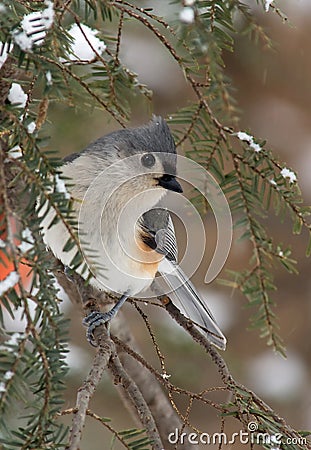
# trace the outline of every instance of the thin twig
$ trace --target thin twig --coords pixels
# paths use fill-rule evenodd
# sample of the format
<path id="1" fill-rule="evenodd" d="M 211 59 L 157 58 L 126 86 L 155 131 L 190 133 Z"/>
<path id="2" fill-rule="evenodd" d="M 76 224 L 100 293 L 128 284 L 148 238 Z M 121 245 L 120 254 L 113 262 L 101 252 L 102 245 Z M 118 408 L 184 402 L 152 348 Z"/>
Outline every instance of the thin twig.
<path id="1" fill-rule="evenodd" d="M 241 172 L 240 168 L 239 161 L 236 157 L 231 158 L 236 172 L 241 194 L 242 202 L 243 200 L 245 214 L 247 218 L 248 222 L 248 228 L 250 232 L 251 238 L 252 244 L 253 242 L 254 255 L 256 259 L 257 272 L 257 276 L 260 284 L 264 311 L 266 323 L 269 334 L 269 338 L 271 339 L 274 349 L 278 349 L 278 344 L 273 323 L 273 315 L 270 309 L 269 302 L 269 298 L 266 287 L 264 279 L 263 268 L 263 263 L 260 244 L 257 237 L 254 222 L 253 216 L 249 205 L 243 184 L 244 182 Z"/>
<path id="2" fill-rule="evenodd" d="M 120 65 L 119 54 L 120 53 L 121 39 L 123 29 L 124 21 L 124 11 L 121 11 L 119 21 L 117 36 L 116 48 L 114 60 L 114 66 L 115 68 Z"/>
<path id="3" fill-rule="evenodd" d="M 48 63 L 52 64 L 62 71 L 62 73 L 66 73 L 70 77 L 82 86 L 84 90 L 100 104 L 124 129 L 125 127 L 125 119 L 123 116 L 122 118 L 117 115 L 115 111 L 111 108 L 109 104 L 103 100 L 100 96 L 95 93 L 83 79 L 70 70 L 63 64 L 50 58 L 46 57 L 42 55 L 37 56 L 44 61 L 48 62 Z"/>
<path id="4" fill-rule="evenodd" d="M 139 313 L 143 320 L 151 338 L 154 348 L 155 349 L 161 366 L 162 372 L 162 376 L 164 379 L 166 374 L 167 376 L 167 373 L 165 365 L 165 359 L 156 340 L 156 338 L 149 322 L 147 316 L 134 300 L 134 305 L 136 309 Z"/>
<path id="5" fill-rule="evenodd" d="M 233 379 L 231 374 L 223 358 L 219 354 L 209 341 L 202 335 L 194 325 L 192 321 L 181 314 L 180 312 L 167 296 L 162 296 L 160 298 L 166 309 L 176 322 L 181 326 L 190 334 L 194 341 L 198 342 L 202 346 L 204 347 L 207 352 L 211 357 L 217 368 L 222 380 L 225 385 L 230 385 Z"/>
<path id="6" fill-rule="evenodd" d="M 112 336 L 112 340 L 114 341 L 116 345 L 122 349 L 136 361 L 140 363 L 142 367 L 145 367 L 148 371 L 154 375 L 161 384 L 167 388 L 169 392 L 173 392 L 190 397 L 192 396 L 195 400 L 200 401 L 222 412 L 228 412 L 227 408 L 204 397 L 205 394 L 209 392 L 222 391 L 227 389 L 223 387 L 218 387 L 208 388 L 201 392 L 197 394 L 176 386 L 172 383 L 156 370 L 140 355 L 136 352 L 124 342 L 119 339 L 115 336 Z"/>
<path id="7" fill-rule="evenodd" d="M 210 117 L 214 125 L 217 129 L 225 143 L 227 139 L 226 133 L 230 131 L 231 132 L 228 128 L 223 126 L 220 122 L 215 116 L 211 108 L 206 99 L 202 93 L 197 83 L 190 73 L 188 69 L 185 65 L 182 58 L 175 49 L 174 47 L 168 40 L 147 18 L 142 16 L 134 11 L 130 9 L 125 7 L 126 4 L 119 0 L 115 0 L 110 2 L 111 5 L 127 14 L 131 17 L 139 21 L 154 34 L 169 52 L 173 58 L 184 71 L 184 74 L 191 87 L 198 99 L 198 103 L 199 101 Z"/>
<path id="8" fill-rule="evenodd" d="M 247 396 L 252 403 L 260 410 L 260 414 L 258 416 L 255 411 L 252 413 L 259 421 L 262 415 L 271 417 L 272 420 L 279 425 L 280 429 L 284 435 L 293 439 L 299 440 L 302 437 L 293 428 L 289 426 L 283 418 L 278 415 L 263 401 L 252 391 L 241 384 L 235 381 L 229 370 L 225 361 L 222 357 L 203 335 L 199 332 L 191 321 L 184 316 L 179 311 L 167 296 L 162 296 L 160 299 L 169 313 L 179 325 L 187 331 L 193 339 L 195 341 L 199 343 L 207 352 L 216 366 L 222 380 L 229 390 L 235 394 L 236 396 L 241 395 Z M 236 416 L 244 425 L 248 425 L 248 421 L 244 419 L 245 411 L 243 410 L 241 411 L 236 411 Z M 311 448 L 311 444 L 307 442 L 306 448 Z M 237 407 L 239 402 L 236 399 Z"/>
<path id="9" fill-rule="evenodd" d="M 176 144 L 176 147 L 178 147 L 188 138 L 192 131 L 194 127 L 196 122 L 200 115 L 200 113 L 203 107 L 203 104 L 200 100 L 196 109 L 192 116 L 191 122 L 181 138 L 180 138 Z"/>

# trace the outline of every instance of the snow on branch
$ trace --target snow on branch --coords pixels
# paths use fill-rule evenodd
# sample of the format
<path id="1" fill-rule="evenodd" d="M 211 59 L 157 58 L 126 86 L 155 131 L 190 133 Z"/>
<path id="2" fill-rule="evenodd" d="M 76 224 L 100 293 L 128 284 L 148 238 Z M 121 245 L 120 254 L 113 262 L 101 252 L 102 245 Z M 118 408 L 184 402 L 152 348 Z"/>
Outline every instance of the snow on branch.
<path id="1" fill-rule="evenodd" d="M 20 27 L 12 32 L 13 41 L 25 52 L 32 52 L 34 46 L 41 46 L 43 43 L 46 36 L 48 30 L 52 27 L 54 20 L 54 10 L 53 1 L 47 0 L 43 3 L 47 6 L 44 10 L 40 11 L 36 11 L 31 13 L 24 16 L 20 23 Z"/>
<path id="2" fill-rule="evenodd" d="M 6 293 L 6 292 L 12 288 L 18 283 L 19 279 L 19 275 L 16 271 L 12 271 L 4 280 L 0 281 L 0 296 L 1 296 Z"/>

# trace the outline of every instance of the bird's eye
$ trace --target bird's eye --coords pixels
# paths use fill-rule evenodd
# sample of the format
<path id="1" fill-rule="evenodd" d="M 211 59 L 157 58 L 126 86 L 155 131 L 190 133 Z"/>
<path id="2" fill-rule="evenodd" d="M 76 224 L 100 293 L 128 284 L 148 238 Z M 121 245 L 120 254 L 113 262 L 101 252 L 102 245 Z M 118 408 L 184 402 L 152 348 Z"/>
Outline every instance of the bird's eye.
<path id="1" fill-rule="evenodd" d="M 141 158 L 141 162 L 143 166 L 147 168 L 151 168 L 155 163 L 155 159 L 154 155 L 150 153 L 145 153 Z"/>

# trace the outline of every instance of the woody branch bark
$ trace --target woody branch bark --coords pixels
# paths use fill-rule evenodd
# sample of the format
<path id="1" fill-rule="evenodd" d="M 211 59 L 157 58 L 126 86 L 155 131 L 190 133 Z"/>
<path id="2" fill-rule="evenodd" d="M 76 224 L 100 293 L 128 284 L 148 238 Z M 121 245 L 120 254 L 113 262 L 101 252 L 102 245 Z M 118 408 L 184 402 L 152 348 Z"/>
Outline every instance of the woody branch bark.
<path id="1" fill-rule="evenodd" d="M 108 366 L 114 378 L 119 389 L 122 393 L 122 398 L 126 405 L 135 415 L 146 430 L 149 437 L 153 442 L 153 448 L 157 450 L 163 448 L 162 439 L 166 445 L 168 433 L 168 425 L 180 428 L 182 424 L 163 392 L 157 381 L 146 369 L 140 370 L 130 357 L 115 347 L 109 337 L 105 326 L 96 328 L 96 336 L 101 350 L 101 345 L 108 342 L 109 353 L 106 349 L 99 358 L 103 362 L 98 364 L 98 358 L 94 360 L 90 374 L 78 394 L 70 442 L 69 450 L 75 450 L 81 434 L 89 401 L 94 392 L 104 370 Z M 84 281 L 77 273 L 68 278 L 60 267 L 55 272 L 56 277 L 74 304 L 87 314 L 95 310 L 99 310 L 104 305 L 111 303 L 111 299 L 105 294 L 90 286 L 86 286 Z M 131 334 L 120 314 L 114 322 L 113 331 L 133 346 L 137 347 Z M 100 367 L 100 378 L 95 368 Z M 82 408 L 82 412 L 76 412 Z M 109 358 L 106 356 L 110 353 Z"/>

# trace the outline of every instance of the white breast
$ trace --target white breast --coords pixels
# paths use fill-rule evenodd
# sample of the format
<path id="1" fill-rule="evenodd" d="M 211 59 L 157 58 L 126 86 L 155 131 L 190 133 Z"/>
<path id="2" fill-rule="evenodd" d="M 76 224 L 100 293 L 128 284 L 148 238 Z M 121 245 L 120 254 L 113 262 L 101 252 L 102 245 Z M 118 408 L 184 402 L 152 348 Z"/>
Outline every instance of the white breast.
<path id="1" fill-rule="evenodd" d="M 84 250 L 86 258 L 90 264 L 89 266 L 94 277 L 91 282 L 99 289 L 120 294 L 136 295 L 151 285 L 157 269 L 159 261 L 164 257 L 145 247 L 135 240 L 137 233 L 136 222 L 139 216 L 155 205 L 166 192 L 162 189 L 155 189 L 144 193 L 130 203 L 128 208 L 117 201 L 118 208 L 110 206 L 102 209 L 102 199 L 92 198 L 85 201 L 76 203 L 76 213 L 79 220 L 79 228 L 82 238 L 81 245 Z M 42 222 L 43 230 L 43 238 L 46 244 L 65 265 L 69 266 L 77 250 L 75 248 L 68 252 L 62 251 L 70 235 L 61 221 L 49 229 L 47 228 L 56 214 L 51 210 Z M 76 271 L 81 273 L 81 268 Z"/>

